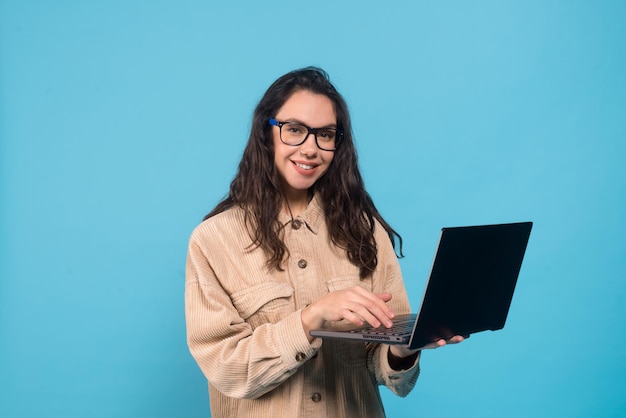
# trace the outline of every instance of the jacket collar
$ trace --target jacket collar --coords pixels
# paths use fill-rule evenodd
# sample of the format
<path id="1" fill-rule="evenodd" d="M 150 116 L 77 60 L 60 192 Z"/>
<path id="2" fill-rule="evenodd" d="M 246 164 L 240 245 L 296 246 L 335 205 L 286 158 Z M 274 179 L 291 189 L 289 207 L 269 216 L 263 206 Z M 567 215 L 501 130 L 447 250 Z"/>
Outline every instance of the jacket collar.
<path id="1" fill-rule="evenodd" d="M 299 221 L 304 223 L 310 231 L 317 235 L 324 213 L 319 198 L 319 196 L 316 192 L 313 196 L 306 209 L 292 220 L 290 216 L 281 212 L 278 218 L 279 222 L 285 227 L 288 224 L 295 221 Z"/>

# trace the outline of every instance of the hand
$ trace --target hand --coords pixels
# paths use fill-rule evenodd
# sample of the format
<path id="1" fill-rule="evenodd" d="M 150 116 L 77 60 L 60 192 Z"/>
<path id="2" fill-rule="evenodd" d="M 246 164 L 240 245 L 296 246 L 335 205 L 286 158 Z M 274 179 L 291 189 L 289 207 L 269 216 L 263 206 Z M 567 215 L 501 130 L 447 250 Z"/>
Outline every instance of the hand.
<path id="1" fill-rule="evenodd" d="M 386 304 L 393 296 L 389 293 L 375 294 L 359 286 L 332 292 L 317 300 L 305 308 L 302 312 L 302 321 L 303 327 L 310 341 L 314 339 L 309 334 L 310 330 L 319 328 L 327 321 L 333 321 L 346 320 L 358 326 L 362 326 L 366 322 L 375 328 L 383 325 L 389 328 L 392 324 L 391 319 L 395 316 L 393 312 Z"/>
<path id="2" fill-rule="evenodd" d="M 450 344 L 456 344 L 462 342 L 465 338 L 462 336 L 458 335 L 453 337 L 446 340 L 447 339 L 440 339 L 423 347 L 423 349 L 434 349 L 445 346 L 445 345 Z"/>
<path id="3" fill-rule="evenodd" d="M 440 339 L 434 342 L 427 345 L 420 349 L 414 350 L 409 349 L 406 345 L 390 345 L 390 351 L 393 356 L 399 359 L 407 358 L 413 356 L 418 352 L 424 349 L 435 349 L 444 346 L 448 344 L 457 344 L 464 341 L 465 337 L 457 335 L 449 339 Z"/>

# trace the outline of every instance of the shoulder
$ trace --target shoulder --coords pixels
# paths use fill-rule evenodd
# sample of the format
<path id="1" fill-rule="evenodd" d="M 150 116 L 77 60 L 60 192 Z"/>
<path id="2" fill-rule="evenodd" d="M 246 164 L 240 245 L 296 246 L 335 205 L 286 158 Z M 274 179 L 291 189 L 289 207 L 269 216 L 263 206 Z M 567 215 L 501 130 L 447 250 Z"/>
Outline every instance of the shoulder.
<path id="1" fill-rule="evenodd" d="M 374 219 L 374 237 L 377 243 L 379 244 L 383 243 L 387 243 L 391 244 L 390 238 L 388 233 L 387 231 L 380 222 L 376 219 Z"/>
<path id="2" fill-rule="evenodd" d="M 205 220 L 195 227 L 191 235 L 191 241 L 198 241 L 215 240 L 238 236 L 242 234 L 248 235 L 244 211 L 238 207 L 234 207 L 211 217 Z"/>

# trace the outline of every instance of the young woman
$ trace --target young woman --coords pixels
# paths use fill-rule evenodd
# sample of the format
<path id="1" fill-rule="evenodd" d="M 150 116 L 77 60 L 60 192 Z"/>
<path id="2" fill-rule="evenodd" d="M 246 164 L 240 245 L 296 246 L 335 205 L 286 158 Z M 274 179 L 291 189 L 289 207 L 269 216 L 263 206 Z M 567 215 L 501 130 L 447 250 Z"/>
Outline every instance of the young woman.
<path id="1" fill-rule="evenodd" d="M 384 385 L 400 396 L 408 395 L 419 374 L 419 352 L 400 346 L 312 338 L 308 332 L 331 320 L 388 327 L 394 315 L 408 313 L 410 309 L 395 251 L 396 241 L 401 248 L 401 238 L 381 217 L 365 189 L 359 170 L 347 106 L 322 69 L 310 67 L 281 76 L 269 88 L 255 109 L 250 137 L 229 193 L 191 234 L 188 254 L 185 298 L 189 348 L 209 382 L 212 417 L 384 417 L 384 411 L 377 386 Z M 429 349 L 447 344 L 442 339 Z M 448 342 L 459 342 L 463 338 L 457 337 Z"/>

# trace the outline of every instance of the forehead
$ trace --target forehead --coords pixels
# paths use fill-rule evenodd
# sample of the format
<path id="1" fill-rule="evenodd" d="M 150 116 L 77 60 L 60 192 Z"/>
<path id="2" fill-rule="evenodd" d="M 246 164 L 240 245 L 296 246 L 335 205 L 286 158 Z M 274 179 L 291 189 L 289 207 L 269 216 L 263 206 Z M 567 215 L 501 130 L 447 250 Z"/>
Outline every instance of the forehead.
<path id="1" fill-rule="evenodd" d="M 294 92 L 278 111 L 275 118 L 281 121 L 292 120 L 301 122 L 313 127 L 318 126 L 325 126 L 337 123 L 333 102 L 325 95 L 317 94 L 304 90 Z"/>

